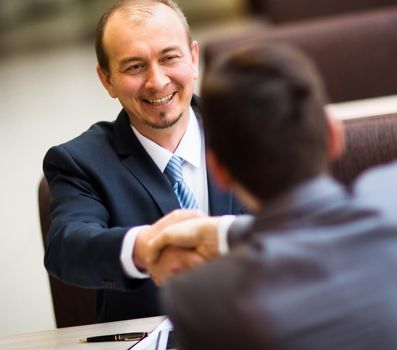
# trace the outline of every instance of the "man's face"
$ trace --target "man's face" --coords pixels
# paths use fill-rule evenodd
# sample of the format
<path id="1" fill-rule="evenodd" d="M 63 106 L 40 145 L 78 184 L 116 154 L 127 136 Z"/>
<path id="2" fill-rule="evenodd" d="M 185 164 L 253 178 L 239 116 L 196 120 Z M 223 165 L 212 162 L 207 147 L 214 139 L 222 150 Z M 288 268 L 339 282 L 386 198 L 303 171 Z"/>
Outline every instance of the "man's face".
<path id="1" fill-rule="evenodd" d="M 128 113 L 132 125 L 145 136 L 151 138 L 158 133 L 175 125 L 187 125 L 190 104 L 194 87 L 194 82 L 198 74 L 198 46 L 195 42 L 189 47 L 184 26 L 175 12 L 170 8 L 162 4 L 157 4 L 153 9 L 153 13 L 140 20 L 130 18 L 126 15 L 115 14 L 110 18 L 105 30 L 103 41 L 109 61 L 109 74 L 105 73 L 99 67 L 98 72 L 103 83 L 111 96 L 118 99 Z"/>

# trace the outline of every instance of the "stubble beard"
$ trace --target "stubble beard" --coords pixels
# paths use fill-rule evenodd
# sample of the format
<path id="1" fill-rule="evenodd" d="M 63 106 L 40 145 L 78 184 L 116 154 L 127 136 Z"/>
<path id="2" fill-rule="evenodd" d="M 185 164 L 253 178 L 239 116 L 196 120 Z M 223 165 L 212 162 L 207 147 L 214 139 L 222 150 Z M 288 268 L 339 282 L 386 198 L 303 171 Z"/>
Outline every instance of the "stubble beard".
<path id="1" fill-rule="evenodd" d="M 153 129 L 157 130 L 161 130 L 170 128 L 177 124 L 179 120 L 183 117 L 183 113 L 180 113 L 177 117 L 172 120 L 166 120 L 163 122 L 158 124 L 154 124 L 147 121 L 145 121 L 145 124 Z M 166 118 L 166 113 L 162 112 L 159 113 L 160 120 Z"/>

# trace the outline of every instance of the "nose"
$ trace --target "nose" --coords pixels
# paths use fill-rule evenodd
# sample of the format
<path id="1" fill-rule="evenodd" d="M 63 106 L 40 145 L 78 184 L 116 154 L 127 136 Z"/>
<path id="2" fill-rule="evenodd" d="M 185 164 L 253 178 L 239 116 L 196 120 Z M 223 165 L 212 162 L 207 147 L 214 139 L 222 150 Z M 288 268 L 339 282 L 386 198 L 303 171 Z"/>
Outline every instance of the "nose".
<path id="1" fill-rule="evenodd" d="M 151 90 L 158 91 L 164 88 L 170 81 L 170 80 L 163 67 L 156 65 L 150 67 L 147 71 L 147 78 L 146 83 L 145 85 L 147 89 Z"/>

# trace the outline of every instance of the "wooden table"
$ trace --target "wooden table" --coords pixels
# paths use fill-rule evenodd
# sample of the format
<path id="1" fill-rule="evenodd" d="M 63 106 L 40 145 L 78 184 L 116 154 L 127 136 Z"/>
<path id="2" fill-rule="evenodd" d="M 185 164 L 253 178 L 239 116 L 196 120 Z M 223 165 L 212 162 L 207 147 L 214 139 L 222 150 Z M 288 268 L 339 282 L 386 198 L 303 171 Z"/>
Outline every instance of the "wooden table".
<path id="1" fill-rule="evenodd" d="M 82 343 L 78 340 L 92 336 L 133 332 L 150 332 L 160 324 L 166 318 L 162 316 L 141 319 L 104 323 L 73 327 L 61 328 L 52 330 L 6 336 L 0 337 L 0 350 L 21 350 L 25 349 L 34 350 L 56 350 L 60 349 L 65 350 L 105 350 L 109 349 L 116 350 L 125 350 L 136 342 L 128 342 L 124 341 L 114 342 L 90 343 Z"/>

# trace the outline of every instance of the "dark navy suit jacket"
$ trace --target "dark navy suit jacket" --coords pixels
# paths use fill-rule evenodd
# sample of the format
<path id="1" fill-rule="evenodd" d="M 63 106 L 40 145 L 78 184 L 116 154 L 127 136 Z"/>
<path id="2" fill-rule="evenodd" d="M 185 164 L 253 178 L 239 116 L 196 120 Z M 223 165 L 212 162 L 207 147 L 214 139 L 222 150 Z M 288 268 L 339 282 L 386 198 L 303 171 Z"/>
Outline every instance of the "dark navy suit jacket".
<path id="1" fill-rule="evenodd" d="M 157 289 L 150 279 L 131 279 L 124 274 L 120 261 L 121 247 L 124 235 L 132 226 L 151 224 L 169 212 L 180 207 L 169 183 L 139 142 L 132 131 L 127 114 L 123 109 L 115 122 L 102 122 L 95 124 L 80 136 L 64 144 L 51 148 L 46 155 L 44 161 L 44 170 L 53 199 L 52 210 L 52 223 L 47 238 L 47 247 L 45 255 L 45 265 L 49 273 L 67 283 L 82 287 L 97 289 L 97 313 L 99 321 L 108 321 L 157 315 L 161 313 L 157 299 Z M 209 174 L 208 183 L 210 215 L 218 215 L 231 213 L 240 214 L 243 209 L 230 193 L 221 192 L 211 179 Z M 191 102 L 195 113 L 199 115 L 196 98 Z"/>

